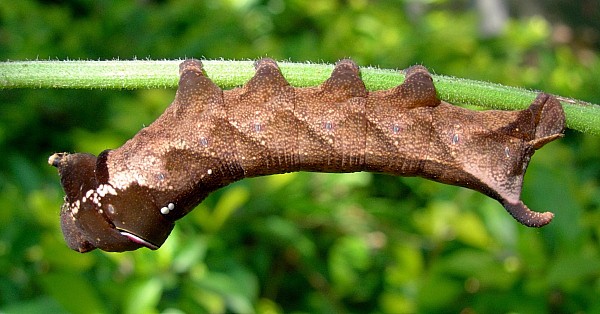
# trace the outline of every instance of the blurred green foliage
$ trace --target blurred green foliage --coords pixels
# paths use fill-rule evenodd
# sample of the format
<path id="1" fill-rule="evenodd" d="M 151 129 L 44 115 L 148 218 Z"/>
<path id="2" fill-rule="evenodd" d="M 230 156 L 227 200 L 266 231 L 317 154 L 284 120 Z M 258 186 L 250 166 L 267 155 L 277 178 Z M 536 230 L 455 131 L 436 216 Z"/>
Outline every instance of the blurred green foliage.
<path id="1" fill-rule="evenodd" d="M 69 250 L 61 237 L 58 215 L 63 195 L 55 169 L 45 164 L 49 154 L 58 151 L 97 153 L 118 146 L 156 118 L 173 99 L 174 90 L 100 91 L 72 90 L 0 90 L 0 272 L 0 312 L 5 313 L 319 313 L 407 313 L 416 312 L 483 313 L 600 312 L 600 245 L 599 138 L 568 131 L 565 138 L 537 152 L 526 177 L 523 197 L 533 210 L 554 210 L 557 218 L 543 229 L 529 229 L 516 223 L 499 204 L 477 193 L 416 178 L 400 178 L 364 173 L 338 175 L 297 173 L 245 180 L 216 192 L 179 223 L 163 247 L 157 251 L 141 250 L 119 254 L 96 251 L 83 255 Z M 526 87 L 600 103 L 600 67 L 597 42 L 582 41 L 575 28 L 539 15 L 517 15 L 511 18 L 498 36 L 484 37 L 477 31 L 480 18 L 467 1 L 363 1 L 236 0 L 224 1 L 57 1 L 0 1 L 0 60 L 68 59 L 197 58 L 253 59 L 264 56 L 295 61 L 330 62 L 350 56 L 360 64 L 396 69 L 422 63 L 436 73 Z M 576 12 L 583 12 L 590 1 L 570 1 Z M 562 1 L 548 1 L 548 10 Z M 567 28 L 572 36 L 560 36 Z M 598 39 L 599 29 L 590 29 Z"/>

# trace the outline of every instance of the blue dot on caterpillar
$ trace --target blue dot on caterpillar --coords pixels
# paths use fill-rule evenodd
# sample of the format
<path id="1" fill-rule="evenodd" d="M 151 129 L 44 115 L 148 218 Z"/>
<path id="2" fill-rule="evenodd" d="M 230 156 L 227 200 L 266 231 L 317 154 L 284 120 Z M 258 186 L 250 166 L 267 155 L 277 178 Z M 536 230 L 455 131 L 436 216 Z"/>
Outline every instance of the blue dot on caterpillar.
<path id="1" fill-rule="evenodd" d="M 176 221 L 184 216 L 213 191 L 244 178 L 296 171 L 341 172 L 368 171 L 400 176 L 417 176 L 478 191 L 496 200 L 519 222 L 529 227 L 540 227 L 549 223 L 554 215 L 550 212 L 532 212 L 520 199 L 524 174 L 533 153 L 547 143 L 561 137 L 565 121 L 563 109 L 555 97 L 541 92 L 528 108 L 520 111 L 472 111 L 439 100 L 429 72 L 423 66 L 414 66 L 406 70 L 406 79 L 400 86 L 386 90 L 368 92 L 361 79 L 358 66 L 352 60 L 342 60 L 337 63 L 329 79 L 317 87 L 293 88 L 283 77 L 275 61 L 263 58 L 255 63 L 256 73 L 243 87 L 223 91 L 204 75 L 201 61 L 190 59 L 181 63 L 179 86 L 174 100 L 162 115 L 119 148 L 102 152 L 98 157 L 84 153 L 56 153 L 49 158 L 49 163 L 58 169 L 66 196 L 61 211 L 61 225 L 68 247 L 83 253 L 97 248 L 107 251 L 126 251 L 144 247 L 157 250 L 166 240 Z"/>

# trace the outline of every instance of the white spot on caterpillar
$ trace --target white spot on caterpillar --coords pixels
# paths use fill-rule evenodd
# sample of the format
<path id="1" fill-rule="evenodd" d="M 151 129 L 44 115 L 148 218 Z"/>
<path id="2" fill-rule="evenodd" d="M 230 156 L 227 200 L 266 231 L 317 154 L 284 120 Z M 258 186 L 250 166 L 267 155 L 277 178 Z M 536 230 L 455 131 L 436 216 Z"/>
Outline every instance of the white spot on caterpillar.
<path id="1" fill-rule="evenodd" d="M 505 154 L 506 158 L 509 158 L 510 156 L 510 151 L 509 147 L 505 147 Z"/>
<path id="2" fill-rule="evenodd" d="M 71 210 L 73 214 L 74 215 L 78 214 L 78 211 L 80 207 L 80 201 L 78 200 L 73 204 L 71 206 Z"/>
<path id="3" fill-rule="evenodd" d="M 168 205 L 161 208 L 160 211 L 163 215 L 165 215 L 171 212 L 175 208 L 175 204 L 173 203 L 169 203 Z"/>
<path id="4" fill-rule="evenodd" d="M 97 193 L 93 193 L 91 198 L 90 198 L 93 203 L 97 205 L 99 204 L 100 200 L 98 197 L 98 194 Z"/>
<path id="5" fill-rule="evenodd" d="M 399 133 L 401 129 L 399 125 L 395 124 L 394 124 L 392 128 L 393 133 L 395 134 Z"/>
<path id="6" fill-rule="evenodd" d="M 458 144 L 459 140 L 459 136 L 458 134 L 454 134 L 454 136 L 452 138 L 452 144 L 454 145 Z"/>
<path id="7" fill-rule="evenodd" d="M 117 193 L 115 189 L 109 184 L 100 184 L 96 190 L 97 195 L 98 195 L 101 197 L 103 197 L 107 195 L 107 194 L 116 195 L 117 195 Z"/>
<path id="8" fill-rule="evenodd" d="M 208 146 L 208 140 L 206 138 L 202 137 L 200 139 L 200 144 L 203 146 Z"/>
<path id="9" fill-rule="evenodd" d="M 116 190 L 114 189 L 112 185 L 107 185 L 108 193 L 109 193 L 116 196 L 118 194 Z"/>
<path id="10" fill-rule="evenodd" d="M 115 213 L 115 209 L 113 205 L 111 204 L 110 203 L 107 207 L 108 211 L 109 214 L 113 214 Z"/>
<path id="11" fill-rule="evenodd" d="M 94 191 L 92 190 L 88 190 L 85 195 L 86 198 L 90 198 L 90 197 Z"/>
<path id="12" fill-rule="evenodd" d="M 208 169 L 207 172 L 207 174 L 211 175 L 212 173 L 212 169 Z"/>
<path id="13" fill-rule="evenodd" d="M 326 123 L 325 121 L 324 128 L 329 131 L 333 129 L 333 125 L 332 122 L 328 121 Z"/>
<path id="14" fill-rule="evenodd" d="M 255 122 L 254 127 L 255 132 L 260 132 L 262 129 L 262 127 L 260 123 L 256 123 Z"/>

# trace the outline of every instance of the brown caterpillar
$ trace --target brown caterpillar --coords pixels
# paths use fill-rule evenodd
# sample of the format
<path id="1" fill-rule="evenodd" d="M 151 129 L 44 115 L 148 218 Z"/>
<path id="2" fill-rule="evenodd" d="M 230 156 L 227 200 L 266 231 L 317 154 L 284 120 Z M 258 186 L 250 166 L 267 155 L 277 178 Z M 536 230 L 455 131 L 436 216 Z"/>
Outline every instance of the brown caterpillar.
<path id="1" fill-rule="evenodd" d="M 405 82 L 389 90 L 368 92 L 359 76 L 359 69 L 350 59 L 338 62 L 330 78 L 318 87 L 294 88 L 289 85 L 272 59 L 262 59 L 255 63 L 256 75 L 241 88 L 223 91 L 202 73 L 202 63 L 197 60 L 187 60 L 180 65 L 180 80 L 175 100 L 157 120 L 119 148 L 102 152 L 98 157 L 88 154 L 53 154 L 48 163 L 58 168 L 66 195 L 61 211 L 61 224 L 65 239 L 72 249 L 83 252 L 98 248 L 108 251 L 133 250 L 143 246 L 154 250 L 162 245 L 173 228 L 176 220 L 183 217 L 213 191 L 242 178 L 297 171 L 342 172 L 370 171 L 402 176 L 419 176 L 440 182 L 474 189 L 499 201 L 514 218 L 526 226 L 539 227 L 548 224 L 554 216 L 551 212 L 540 213 L 529 210 L 520 199 L 523 177 L 533 152 L 545 144 L 562 136 L 565 119 L 561 104 L 550 95 L 540 93 L 528 109 L 517 111 L 472 111 L 438 100 L 431 76 L 423 66 L 407 68 Z"/>

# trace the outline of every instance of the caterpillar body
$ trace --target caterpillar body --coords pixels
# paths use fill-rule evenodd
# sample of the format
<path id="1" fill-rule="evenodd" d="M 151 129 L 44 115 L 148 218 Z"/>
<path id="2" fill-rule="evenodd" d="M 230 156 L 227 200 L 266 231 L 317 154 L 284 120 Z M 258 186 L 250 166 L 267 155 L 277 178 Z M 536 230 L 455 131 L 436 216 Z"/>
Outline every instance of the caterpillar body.
<path id="1" fill-rule="evenodd" d="M 423 66 L 414 66 L 406 70 L 405 82 L 389 90 L 369 92 L 360 77 L 357 65 L 350 60 L 338 61 L 329 79 L 317 87 L 292 88 L 282 75 L 275 61 L 263 58 L 255 63 L 256 73 L 243 87 L 223 91 L 203 74 L 201 61 L 190 59 L 181 63 L 179 85 L 174 101 L 158 119 L 119 148 L 105 151 L 98 155 L 57 153 L 49 157 L 49 163 L 58 168 L 66 198 L 61 210 L 61 224 L 66 243 L 74 250 L 85 252 L 98 248 L 108 251 L 125 251 L 145 247 L 156 249 L 162 245 L 173 228 L 175 221 L 183 217 L 213 191 L 243 178 L 298 171 L 339 172 L 369 171 L 401 176 L 419 176 L 440 182 L 470 188 L 498 200 L 515 219 L 526 226 L 539 227 L 551 222 L 553 215 L 549 212 L 540 213 L 529 210 L 520 199 L 523 177 L 533 152 L 545 144 L 562 136 L 565 118 L 561 105 L 553 96 L 541 92 L 528 108 L 520 111 L 472 111 L 439 100 L 430 73 Z"/>

